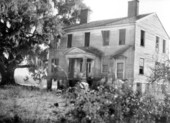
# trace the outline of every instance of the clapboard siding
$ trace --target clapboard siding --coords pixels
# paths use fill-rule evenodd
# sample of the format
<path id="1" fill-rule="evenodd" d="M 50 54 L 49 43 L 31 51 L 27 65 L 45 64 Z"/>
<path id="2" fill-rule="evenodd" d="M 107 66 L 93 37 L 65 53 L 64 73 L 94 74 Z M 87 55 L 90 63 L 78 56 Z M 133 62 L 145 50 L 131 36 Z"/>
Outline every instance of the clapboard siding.
<path id="1" fill-rule="evenodd" d="M 136 23 L 135 45 L 135 54 L 134 73 L 134 78 L 135 82 L 147 83 L 146 82 L 148 81 L 147 75 L 148 77 L 151 73 L 151 67 L 154 67 L 156 59 L 158 59 L 158 61 L 162 62 L 167 58 L 169 49 L 169 38 L 163 27 L 156 14 L 153 14 L 151 15 L 145 19 L 141 20 L 140 21 Z M 144 58 L 145 59 L 144 70 L 145 75 L 139 75 L 139 60 L 140 58 Z M 144 30 L 145 32 L 145 46 L 143 47 L 140 46 L 140 34 L 141 30 Z M 157 53 L 155 48 L 156 42 L 156 36 L 157 36 L 160 38 L 159 43 L 159 53 Z M 166 40 L 166 53 L 163 53 L 163 40 Z"/>
<path id="2" fill-rule="evenodd" d="M 63 50 L 67 50 L 67 36 L 68 34 L 72 34 L 73 36 L 72 43 L 72 47 L 84 47 L 84 37 L 85 32 L 90 32 L 90 46 L 94 47 L 102 51 L 103 51 L 105 56 L 109 56 L 115 53 L 116 51 L 128 46 L 129 45 L 134 45 L 135 39 L 134 40 L 135 34 L 135 28 L 134 24 L 127 24 L 129 25 L 116 26 L 104 27 L 106 28 L 90 29 L 91 30 L 86 29 L 79 31 L 70 32 L 68 33 L 62 38 L 61 43 L 59 49 Z M 128 49 L 124 55 L 127 57 L 126 62 L 126 66 L 125 77 L 128 79 L 133 79 L 133 73 L 134 55 L 134 51 L 132 47 L 129 51 Z M 108 46 L 103 46 L 103 41 L 102 34 L 101 32 L 105 30 L 109 30 L 110 32 L 110 41 Z M 125 45 L 119 45 L 119 29 L 126 29 L 126 36 Z M 96 68 L 94 75 L 100 74 L 102 71 L 102 64 L 100 60 L 101 59 L 96 59 L 95 62 L 95 70 Z M 108 59 L 110 63 L 109 62 L 110 67 L 109 71 L 114 71 L 113 61 L 115 61 L 112 59 Z M 64 66 L 65 64 L 65 62 L 61 63 L 61 65 Z M 64 60 L 61 56 L 62 60 Z"/>

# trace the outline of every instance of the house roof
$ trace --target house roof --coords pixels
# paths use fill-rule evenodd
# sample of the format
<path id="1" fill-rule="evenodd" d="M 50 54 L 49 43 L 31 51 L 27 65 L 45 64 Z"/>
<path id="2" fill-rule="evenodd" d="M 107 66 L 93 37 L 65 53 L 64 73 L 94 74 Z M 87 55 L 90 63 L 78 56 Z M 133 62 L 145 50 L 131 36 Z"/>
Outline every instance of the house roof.
<path id="1" fill-rule="evenodd" d="M 122 54 L 128 50 L 128 49 L 132 47 L 132 45 L 127 45 L 127 46 L 116 51 L 114 54 L 110 55 L 110 58 L 115 58 L 121 55 L 124 55 Z"/>
<path id="2" fill-rule="evenodd" d="M 126 17 L 122 18 L 110 19 L 106 20 L 94 21 L 88 23 L 82 24 L 74 25 L 64 28 L 66 30 L 71 30 L 80 29 L 91 28 L 110 25 L 115 25 L 124 24 L 136 22 L 136 21 L 149 15 L 153 13 L 147 13 L 149 14 L 145 14 L 139 15 L 135 17 Z"/>

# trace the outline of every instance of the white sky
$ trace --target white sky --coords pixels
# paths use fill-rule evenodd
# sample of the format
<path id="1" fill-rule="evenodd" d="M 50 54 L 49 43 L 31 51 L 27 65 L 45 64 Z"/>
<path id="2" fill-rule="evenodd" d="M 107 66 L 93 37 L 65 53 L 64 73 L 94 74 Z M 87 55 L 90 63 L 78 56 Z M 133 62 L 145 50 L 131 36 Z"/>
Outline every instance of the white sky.
<path id="1" fill-rule="evenodd" d="M 84 2 L 92 11 L 90 17 L 90 21 L 106 19 L 116 18 L 121 17 L 125 17 L 127 16 L 128 2 L 129 0 L 84 0 Z M 151 13 L 156 12 L 166 30 L 170 37 L 170 0 L 139 0 L 139 14 Z"/>

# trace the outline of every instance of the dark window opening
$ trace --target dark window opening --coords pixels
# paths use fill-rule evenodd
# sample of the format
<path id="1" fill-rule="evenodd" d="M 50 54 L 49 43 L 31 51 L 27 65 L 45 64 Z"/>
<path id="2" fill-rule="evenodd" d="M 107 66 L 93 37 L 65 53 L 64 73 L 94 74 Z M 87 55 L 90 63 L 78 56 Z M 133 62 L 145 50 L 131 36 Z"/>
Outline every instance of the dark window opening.
<path id="1" fill-rule="evenodd" d="M 143 75 L 144 73 L 144 59 L 142 58 L 140 58 L 139 65 L 139 74 Z"/>
<path id="2" fill-rule="evenodd" d="M 125 45 L 126 33 L 126 29 L 120 29 L 119 32 L 119 45 Z"/>
<path id="3" fill-rule="evenodd" d="M 87 73 L 91 73 L 92 64 L 92 60 L 91 59 L 87 59 L 86 68 Z"/>
<path id="4" fill-rule="evenodd" d="M 110 31 L 106 30 L 108 31 L 102 31 L 103 44 L 103 46 L 108 46 L 109 45 L 110 37 Z"/>
<path id="5" fill-rule="evenodd" d="M 166 53 L 166 40 L 163 40 L 163 53 Z"/>
<path id="6" fill-rule="evenodd" d="M 90 32 L 86 32 L 85 35 L 85 47 L 89 47 L 90 43 Z"/>
<path id="7" fill-rule="evenodd" d="M 140 95 L 142 94 L 142 83 L 137 83 L 136 87 L 137 86 L 136 90 L 137 88 L 137 94 Z"/>
<path id="8" fill-rule="evenodd" d="M 72 34 L 70 34 L 68 35 L 67 48 L 71 48 L 72 46 Z"/>
<path id="9" fill-rule="evenodd" d="M 141 34 L 140 45 L 144 47 L 145 45 L 145 31 L 141 30 Z"/>
<path id="10" fill-rule="evenodd" d="M 159 37 L 156 37 L 156 44 L 155 48 L 158 53 L 159 51 Z"/>

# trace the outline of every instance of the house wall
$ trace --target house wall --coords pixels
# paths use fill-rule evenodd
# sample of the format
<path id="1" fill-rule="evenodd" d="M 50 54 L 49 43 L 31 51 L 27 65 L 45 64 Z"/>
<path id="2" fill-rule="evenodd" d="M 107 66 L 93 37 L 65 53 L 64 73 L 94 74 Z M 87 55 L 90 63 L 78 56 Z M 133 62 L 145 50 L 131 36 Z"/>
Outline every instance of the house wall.
<path id="1" fill-rule="evenodd" d="M 109 62 L 110 67 L 109 68 L 109 72 L 113 71 L 115 70 L 111 70 L 115 68 L 115 67 L 113 63 L 115 60 L 108 57 L 106 56 L 109 56 L 113 54 L 117 51 L 125 47 L 127 47 L 127 45 L 134 45 L 134 40 L 135 34 L 134 30 L 135 28 L 134 24 L 126 24 L 128 25 L 114 26 L 107 26 L 98 28 L 88 29 L 79 30 L 75 30 L 68 32 L 67 33 L 62 39 L 61 42 L 59 50 L 60 49 L 65 50 L 69 49 L 67 47 L 67 34 L 71 34 L 73 35 L 72 42 L 72 47 L 84 47 L 84 42 L 85 32 L 90 32 L 90 46 L 93 47 L 94 47 L 104 52 L 105 57 L 101 59 L 97 58 L 95 61 L 95 75 L 100 75 L 100 74 L 102 71 L 102 66 L 101 62 L 103 61 L 107 61 L 107 59 L 110 63 Z M 133 50 L 128 50 L 125 55 L 127 57 L 126 62 L 126 66 L 125 77 L 129 79 L 129 78 L 132 79 L 133 77 L 133 69 L 134 55 Z M 101 31 L 103 31 L 104 30 L 110 30 L 110 39 L 109 46 L 103 46 L 103 40 Z M 126 38 L 125 45 L 119 45 L 119 29 L 126 29 Z"/>
<path id="2" fill-rule="evenodd" d="M 143 84 L 148 82 L 148 76 L 152 73 L 150 68 L 153 68 L 155 65 L 155 61 L 157 60 L 161 62 L 162 62 L 168 57 L 169 47 L 169 39 L 158 18 L 157 15 L 153 14 L 149 16 L 140 20 L 136 23 L 135 45 L 135 50 L 134 75 L 134 84 L 138 82 L 143 83 L 142 86 L 143 90 L 142 88 L 143 93 L 145 90 L 145 85 L 147 84 Z M 144 58 L 144 75 L 139 75 L 139 60 L 140 58 Z M 145 32 L 145 45 L 144 47 L 140 46 L 140 34 L 141 30 L 144 30 Z M 156 36 L 157 36 L 160 38 L 159 43 L 159 53 L 156 53 L 155 47 L 156 43 Z M 163 39 L 166 40 L 166 54 L 164 53 L 162 53 L 163 47 Z M 134 86 L 134 90 L 136 87 L 137 86 Z"/>

